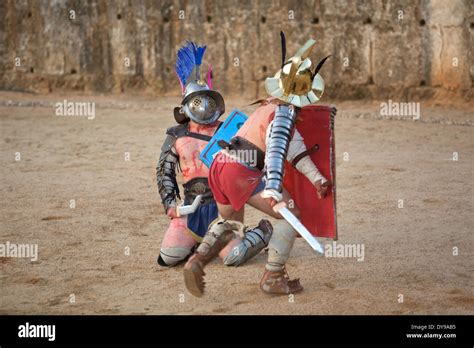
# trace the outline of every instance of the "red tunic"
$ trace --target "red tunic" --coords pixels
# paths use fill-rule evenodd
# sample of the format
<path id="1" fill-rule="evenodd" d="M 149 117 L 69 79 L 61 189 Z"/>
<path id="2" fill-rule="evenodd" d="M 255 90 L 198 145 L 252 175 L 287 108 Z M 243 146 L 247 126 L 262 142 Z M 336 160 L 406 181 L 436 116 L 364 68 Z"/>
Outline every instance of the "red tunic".
<path id="1" fill-rule="evenodd" d="M 263 175 L 261 171 L 257 169 L 251 169 L 239 163 L 230 161 L 226 161 L 227 156 L 222 153 L 218 153 L 212 163 L 209 174 L 209 184 L 215 199 L 218 203 L 225 205 L 231 205 L 235 211 L 239 211 L 254 193 L 261 181 Z"/>

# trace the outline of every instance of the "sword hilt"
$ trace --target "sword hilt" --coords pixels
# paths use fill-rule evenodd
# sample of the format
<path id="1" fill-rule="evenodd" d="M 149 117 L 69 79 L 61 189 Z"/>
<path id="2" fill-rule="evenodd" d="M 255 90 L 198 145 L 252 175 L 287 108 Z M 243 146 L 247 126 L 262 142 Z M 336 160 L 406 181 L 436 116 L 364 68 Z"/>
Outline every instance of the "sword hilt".
<path id="1" fill-rule="evenodd" d="M 192 204 L 190 205 L 181 205 L 177 207 L 177 216 L 180 217 L 182 216 L 191 214 L 195 212 L 200 204 L 201 204 L 202 195 L 197 195 L 199 196 L 196 196 Z"/>
<path id="2" fill-rule="evenodd" d="M 286 202 L 282 201 L 278 203 L 273 206 L 273 208 L 274 212 L 278 213 L 282 208 L 286 208 L 287 206 Z"/>

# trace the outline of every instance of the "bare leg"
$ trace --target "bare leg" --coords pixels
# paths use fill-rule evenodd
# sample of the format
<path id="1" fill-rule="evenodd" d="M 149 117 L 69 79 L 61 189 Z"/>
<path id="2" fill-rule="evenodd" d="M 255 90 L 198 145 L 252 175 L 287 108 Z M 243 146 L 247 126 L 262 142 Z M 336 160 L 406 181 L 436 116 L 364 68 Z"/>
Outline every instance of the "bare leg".
<path id="1" fill-rule="evenodd" d="M 158 263 L 162 266 L 174 266 L 188 257 L 191 253 L 193 248 L 197 243 L 187 231 L 186 218 L 173 218 L 166 232 L 161 245 L 160 254 L 158 258 Z"/>
<path id="2" fill-rule="evenodd" d="M 219 253 L 219 255 L 220 259 L 224 260 L 228 254 L 232 251 L 234 247 L 240 243 L 242 237 L 235 235 L 234 239 L 231 240 Z"/>
<path id="3" fill-rule="evenodd" d="M 238 221 L 243 223 L 244 217 L 244 207 L 239 211 L 235 211 L 233 207 L 230 205 L 225 205 L 218 203 L 217 204 L 219 214 L 223 219 L 227 220 L 231 220 Z"/>
<path id="4" fill-rule="evenodd" d="M 253 207 L 273 217 L 278 219 L 282 219 L 281 215 L 275 212 L 265 199 L 260 196 L 260 193 L 258 193 L 252 196 L 251 196 L 247 203 Z M 299 210 L 294 203 L 290 204 L 291 198 L 290 194 L 287 190 L 283 188 L 283 201 L 287 203 L 287 207 L 297 218 L 301 214 Z"/>

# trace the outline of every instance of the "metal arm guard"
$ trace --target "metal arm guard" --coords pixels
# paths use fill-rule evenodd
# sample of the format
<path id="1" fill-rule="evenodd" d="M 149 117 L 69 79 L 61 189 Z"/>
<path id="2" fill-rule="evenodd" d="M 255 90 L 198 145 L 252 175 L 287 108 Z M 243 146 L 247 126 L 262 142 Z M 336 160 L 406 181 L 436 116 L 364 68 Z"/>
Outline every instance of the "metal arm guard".
<path id="1" fill-rule="evenodd" d="M 162 147 L 156 170 L 157 185 L 166 214 L 168 208 L 176 205 L 176 198 L 180 198 L 179 191 L 179 187 L 176 180 L 176 166 L 177 166 L 179 157 L 174 146 L 176 138 L 169 134 Z"/>
<path id="2" fill-rule="evenodd" d="M 265 190 L 274 190 L 281 193 L 282 191 L 282 183 L 284 171 L 284 166 L 287 155 L 288 149 L 295 123 L 296 113 L 293 106 L 283 105 L 276 106 L 275 114 L 266 151 L 265 162 L 265 167 L 266 183 Z"/>

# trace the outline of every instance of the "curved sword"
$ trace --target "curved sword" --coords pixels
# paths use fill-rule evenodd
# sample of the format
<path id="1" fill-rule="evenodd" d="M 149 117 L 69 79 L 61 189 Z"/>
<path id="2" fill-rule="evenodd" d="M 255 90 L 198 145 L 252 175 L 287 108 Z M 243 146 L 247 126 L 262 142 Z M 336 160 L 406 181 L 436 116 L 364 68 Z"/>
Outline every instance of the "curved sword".
<path id="1" fill-rule="evenodd" d="M 180 217 L 184 215 L 188 215 L 195 212 L 200 204 L 201 203 L 202 195 L 197 195 L 191 205 L 179 205 L 177 208 L 177 213 L 178 217 Z"/>

